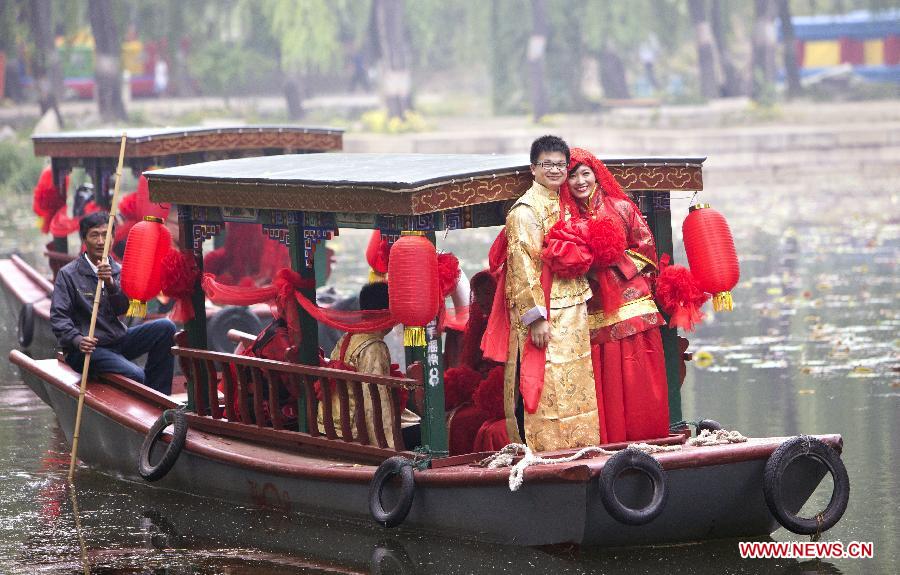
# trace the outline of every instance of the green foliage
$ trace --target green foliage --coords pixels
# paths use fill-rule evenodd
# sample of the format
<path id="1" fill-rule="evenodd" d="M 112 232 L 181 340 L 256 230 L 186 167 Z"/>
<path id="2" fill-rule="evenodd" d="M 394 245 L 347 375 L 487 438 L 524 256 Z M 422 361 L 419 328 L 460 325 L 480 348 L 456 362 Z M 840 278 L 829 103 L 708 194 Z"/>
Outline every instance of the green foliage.
<path id="1" fill-rule="evenodd" d="M 483 60 L 484 52 L 490 42 L 494 31 L 489 29 L 490 7 L 489 2 L 449 2 L 445 0 L 406 0 L 406 8 L 405 15 L 415 67 L 421 70 L 453 68 L 463 62 L 467 66 L 476 66 Z M 448 26 L 452 26 L 453 33 L 448 33 Z"/>
<path id="2" fill-rule="evenodd" d="M 35 185 L 43 167 L 42 159 L 35 157 L 32 151 L 30 142 L 17 139 L 0 140 L 0 196 L 5 196 L 11 193 L 22 194 L 28 193 Z"/>
<path id="3" fill-rule="evenodd" d="M 273 64 L 271 59 L 255 51 L 234 43 L 213 41 L 204 45 L 200 50 L 193 54 L 190 63 L 191 69 L 201 82 L 205 90 L 215 94 L 227 95 L 253 86 L 264 76 L 273 70 Z"/>
<path id="4" fill-rule="evenodd" d="M 358 11 L 358 4 L 344 0 L 265 0 L 260 6 L 261 12 L 268 22 L 273 36 L 279 41 L 283 69 L 291 69 L 301 72 L 325 71 L 338 65 L 341 61 L 340 24 L 339 13 L 352 9 Z"/>
<path id="5" fill-rule="evenodd" d="M 492 82 L 492 107 L 495 114 L 519 114 L 527 112 L 529 106 L 526 79 L 526 50 L 531 28 L 531 15 L 530 6 L 520 2 L 513 3 L 500 0 L 491 0 L 489 17 L 491 39 L 490 48 L 490 71 Z"/>

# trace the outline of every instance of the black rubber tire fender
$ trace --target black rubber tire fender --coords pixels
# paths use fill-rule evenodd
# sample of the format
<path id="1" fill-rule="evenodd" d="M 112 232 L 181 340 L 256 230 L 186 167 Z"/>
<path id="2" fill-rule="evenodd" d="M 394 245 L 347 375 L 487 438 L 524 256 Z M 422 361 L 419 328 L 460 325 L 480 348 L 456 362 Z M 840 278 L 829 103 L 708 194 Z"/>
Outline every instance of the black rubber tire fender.
<path id="1" fill-rule="evenodd" d="M 649 454 L 633 449 L 625 449 L 612 456 L 606 461 L 599 477 L 600 496 L 604 507 L 611 517 L 622 523 L 628 525 L 643 525 L 649 523 L 658 517 L 665 508 L 668 497 L 668 485 L 666 476 L 659 462 Z M 619 475 L 626 470 L 637 470 L 648 476 L 653 486 L 653 495 L 648 505 L 640 509 L 629 508 L 621 502 L 616 495 L 614 487 Z"/>
<path id="2" fill-rule="evenodd" d="M 182 410 L 170 409 L 164 411 L 147 433 L 141 447 L 139 458 L 139 473 L 146 481 L 156 481 L 165 476 L 175 464 L 185 444 L 188 425 L 185 414 Z M 159 441 L 165 429 L 174 423 L 173 436 L 162 457 L 155 465 L 151 465 L 150 456 L 153 446 Z"/>
<path id="3" fill-rule="evenodd" d="M 770 455 L 765 466 L 763 487 L 765 499 L 770 511 L 782 526 L 796 534 L 807 535 L 824 532 L 832 527 L 840 520 L 848 505 L 850 486 L 848 473 L 838 453 L 832 448 L 816 438 L 807 436 L 800 436 L 785 441 Z M 784 474 L 792 462 L 801 457 L 810 457 L 822 463 L 831 474 L 833 479 L 833 488 L 830 500 L 824 511 L 811 518 L 804 518 L 787 510 L 783 501 L 782 490 Z"/>
<path id="4" fill-rule="evenodd" d="M 415 491 L 415 483 L 412 462 L 407 458 L 400 456 L 394 456 L 381 463 L 375 473 L 369 487 L 369 507 L 371 515 L 376 522 L 384 527 L 391 528 L 400 525 L 405 519 L 408 514 L 413 502 Z M 382 500 L 382 492 L 388 481 L 396 475 L 400 475 L 401 480 L 400 497 L 393 509 L 385 510 Z"/>
<path id="5" fill-rule="evenodd" d="M 697 434 L 699 435 L 703 430 L 707 430 L 713 432 L 724 429 L 718 421 L 710 419 L 701 419 L 697 424 Z"/>
<path id="6" fill-rule="evenodd" d="M 26 348 L 30 346 L 33 340 L 34 334 L 34 311 L 32 303 L 25 303 L 20 310 L 18 319 L 17 338 L 19 344 L 22 348 Z"/>

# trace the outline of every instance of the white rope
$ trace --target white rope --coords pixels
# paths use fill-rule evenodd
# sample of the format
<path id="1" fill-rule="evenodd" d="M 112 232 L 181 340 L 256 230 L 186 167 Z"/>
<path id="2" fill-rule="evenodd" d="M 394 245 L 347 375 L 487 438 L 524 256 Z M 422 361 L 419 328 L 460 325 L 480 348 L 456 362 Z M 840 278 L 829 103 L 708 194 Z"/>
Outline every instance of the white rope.
<path id="1" fill-rule="evenodd" d="M 523 485 L 525 469 L 529 466 L 572 462 L 590 454 L 613 455 L 621 450 L 607 450 L 600 447 L 587 447 L 580 450 L 571 456 L 556 458 L 544 458 L 537 455 L 527 446 L 523 444 L 508 444 L 494 454 L 480 461 L 478 465 L 492 469 L 512 466 L 509 478 L 509 486 L 511 491 L 516 491 Z M 719 430 L 711 432 L 705 428 L 698 436 L 687 440 L 686 445 L 693 447 L 698 447 L 747 442 L 748 438 L 737 431 Z M 678 451 L 682 449 L 682 445 L 655 445 L 642 442 L 629 444 L 625 449 L 640 451 L 651 455 L 657 453 Z M 514 466 L 513 463 L 521 453 L 522 457 Z"/>
<path id="2" fill-rule="evenodd" d="M 690 439 L 686 443 L 687 446 L 697 447 L 747 442 L 749 439 L 737 431 L 730 431 L 723 429 L 712 431 L 704 428 L 698 436 Z"/>
<path id="3" fill-rule="evenodd" d="M 494 454 L 482 460 L 479 464 L 490 469 L 510 466 L 520 451 L 524 453 L 522 459 L 511 468 L 509 479 L 509 486 L 511 491 L 516 491 L 523 485 L 525 469 L 530 466 L 571 462 L 590 454 L 611 455 L 619 452 L 616 450 L 612 451 L 597 447 L 587 447 L 580 450 L 571 456 L 556 458 L 545 458 L 535 455 L 531 449 L 523 444 L 509 444 Z M 650 454 L 664 452 L 681 450 L 681 445 L 667 446 L 653 445 L 645 443 L 629 444 L 625 449 L 630 449 Z"/>

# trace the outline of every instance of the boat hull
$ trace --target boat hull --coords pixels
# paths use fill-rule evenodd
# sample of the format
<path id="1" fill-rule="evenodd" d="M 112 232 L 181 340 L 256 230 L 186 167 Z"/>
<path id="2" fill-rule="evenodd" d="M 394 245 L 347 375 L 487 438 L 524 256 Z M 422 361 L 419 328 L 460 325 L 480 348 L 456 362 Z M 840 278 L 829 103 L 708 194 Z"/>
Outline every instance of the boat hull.
<path id="1" fill-rule="evenodd" d="M 751 439 L 752 444 L 698 448 L 656 455 L 666 471 L 670 498 L 661 516 L 645 526 L 626 526 L 609 516 L 601 502 L 598 478 L 604 458 L 536 467 L 526 470 L 524 486 L 512 493 L 507 484 L 508 470 L 491 470 L 464 465 L 416 472 L 416 489 L 412 508 L 402 527 L 498 543 L 524 545 L 571 543 L 593 546 L 621 546 L 688 542 L 719 538 L 766 536 L 780 527 L 765 505 L 762 488 L 763 470 L 768 455 L 786 438 Z M 190 429 L 185 447 L 172 470 L 154 485 L 166 489 L 225 500 L 232 503 L 328 517 L 368 521 L 368 489 L 376 467 L 333 460 L 316 459 L 301 452 L 259 446 Z M 145 433 L 163 410 L 174 405 L 167 397 L 150 392 L 139 395 L 101 380 L 89 382 L 79 442 L 79 457 L 84 463 L 124 478 L 141 481 L 136 467 Z M 24 381 L 54 409 L 65 437 L 71 443 L 77 403 L 78 375 L 54 360 L 36 361 L 14 350 L 9 358 L 21 368 Z M 792 493 L 797 509 L 808 499 L 826 471 L 812 463 L 795 482 Z M 622 476 L 622 492 L 640 498 L 648 487 L 639 478 Z M 840 436 L 821 436 L 823 440 L 840 450 Z M 388 488 L 384 497 L 387 504 L 393 496 Z"/>

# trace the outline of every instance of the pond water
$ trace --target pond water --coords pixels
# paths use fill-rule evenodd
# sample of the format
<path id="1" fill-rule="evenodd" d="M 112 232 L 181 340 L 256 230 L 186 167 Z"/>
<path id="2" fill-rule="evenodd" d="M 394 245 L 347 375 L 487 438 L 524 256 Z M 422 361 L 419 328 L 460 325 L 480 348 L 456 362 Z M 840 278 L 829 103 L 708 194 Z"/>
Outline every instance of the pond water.
<path id="1" fill-rule="evenodd" d="M 729 218 L 742 264 L 742 280 L 734 292 L 736 311 L 711 315 L 690 339 L 695 358 L 684 385 L 683 404 L 685 419 L 715 418 L 726 427 L 753 436 L 837 433 L 844 435 L 844 458 L 851 480 L 850 505 L 844 517 L 823 540 L 873 542 L 875 559 L 783 560 L 741 560 L 735 540 L 656 548 L 600 550 L 510 548 L 423 537 L 414 534 L 233 506 L 223 502 L 190 497 L 116 479 L 90 469 L 79 470 L 77 500 L 73 500 L 65 482 L 69 451 L 51 411 L 21 383 L 18 373 L 5 360 L 0 363 L 0 573 L 206 574 L 221 573 L 546 573 L 895 573 L 900 559 L 900 482 L 898 348 L 897 259 L 900 240 L 895 179 L 867 182 L 864 198 L 858 182 L 833 177 L 802 185 L 724 187 L 703 196 Z M 42 247 L 29 209 L 30 197 L 5 197 L 0 204 L 0 253 L 16 249 L 31 261 L 38 261 Z M 336 283 L 347 286 L 364 280 L 365 270 L 359 264 L 367 236 L 343 232 L 337 243 Z M 470 278 L 483 265 L 491 234 L 485 230 L 464 236 L 456 231 L 439 242 L 459 255 Z M 9 319 L 0 326 L 0 346 L 5 352 L 15 343 L 15 323 Z M 675 229 L 687 211 L 688 199 L 673 198 Z M 776 541 L 807 539 L 781 529 L 771 537 Z M 820 489 L 813 501 L 823 506 L 828 493 Z"/>

